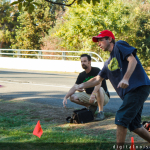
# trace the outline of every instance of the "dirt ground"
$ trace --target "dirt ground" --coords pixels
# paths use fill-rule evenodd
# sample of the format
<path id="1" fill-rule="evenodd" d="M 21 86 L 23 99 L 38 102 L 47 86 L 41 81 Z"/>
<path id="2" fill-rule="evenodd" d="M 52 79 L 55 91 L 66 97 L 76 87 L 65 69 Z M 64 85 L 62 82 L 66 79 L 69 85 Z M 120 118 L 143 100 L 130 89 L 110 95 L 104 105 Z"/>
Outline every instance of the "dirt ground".
<path id="1" fill-rule="evenodd" d="M 16 101 L 12 101 L 6 102 L 0 101 L 0 114 L 5 113 L 12 113 L 17 114 L 20 112 L 25 115 L 28 116 L 29 119 L 36 120 L 42 120 L 43 124 L 44 122 L 48 122 L 51 124 L 55 124 L 58 126 L 63 127 L 68 126 L 74 130 L 78 128 L 80 128 L 84 129 L 83 132 L 85 134 L 89 134 L 94 135 L 106 133 L 108 130 L 109 132 L 109 134 L 116 135 L 116 126 L 114 123 L 114 115 L 107 113 L 106 112 L 105 118 L 103 121 L 99 121 L 82 124 L 68 124 L 66 121 L 66 117 L 71 116 L 73 112 L 74 109 L 72 108 L 66 108 L 54 107 L 49 105 L 45 105 L 36 103 L 31 103 L 22 101 L 20 102 Z M 131 141 L 131 137 L 133 136 L 136 142 L 144 142 L 144 140 L 139 137 L 133 133 L 132 133 L 128 131 L 127 133 L 126 142 L 130 142 Z"/>

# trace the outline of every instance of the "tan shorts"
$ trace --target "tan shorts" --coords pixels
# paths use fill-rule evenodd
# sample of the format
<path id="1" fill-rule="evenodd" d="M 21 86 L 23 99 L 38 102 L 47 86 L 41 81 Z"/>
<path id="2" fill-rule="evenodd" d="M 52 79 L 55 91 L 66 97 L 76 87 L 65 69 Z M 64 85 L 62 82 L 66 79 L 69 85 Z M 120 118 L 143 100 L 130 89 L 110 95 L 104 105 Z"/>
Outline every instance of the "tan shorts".
<path id="1" fill-rule="evenodd" d="M 81 102 L 89 104 L 92 104 L 90 103 L 89 102 L 89 101 L 91 94 L 87 94 L 86 92 L 75 92 L 75 96 L 77 96 Z M 104 96 L 104 106 L 109 102 L 109 98 L 107 94 L 105 92 L 103 88 L 102 88 Z M 94 103 L 92 105 L 98 106 L 97 105 L 97 99 L 95 99 Z"/>

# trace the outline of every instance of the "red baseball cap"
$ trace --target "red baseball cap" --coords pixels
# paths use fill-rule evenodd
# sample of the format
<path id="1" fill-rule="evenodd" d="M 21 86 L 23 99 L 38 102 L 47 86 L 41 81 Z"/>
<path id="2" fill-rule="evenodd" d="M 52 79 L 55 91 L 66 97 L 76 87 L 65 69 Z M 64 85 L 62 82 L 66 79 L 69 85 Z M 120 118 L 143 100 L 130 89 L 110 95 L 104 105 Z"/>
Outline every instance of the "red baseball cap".
<path id="1" fill-rule="evenodd" d="M 101 31 L 98 36 L 95 36 L 92 38 L 93 42 L 98 42 L 98 38 L 102 38 L 107 36 L 108 37 L 113 37 L 111 38 L 115 40 L 115 38 L 112 32 L 108 30 L 103 30 L 105 31 Z"/>

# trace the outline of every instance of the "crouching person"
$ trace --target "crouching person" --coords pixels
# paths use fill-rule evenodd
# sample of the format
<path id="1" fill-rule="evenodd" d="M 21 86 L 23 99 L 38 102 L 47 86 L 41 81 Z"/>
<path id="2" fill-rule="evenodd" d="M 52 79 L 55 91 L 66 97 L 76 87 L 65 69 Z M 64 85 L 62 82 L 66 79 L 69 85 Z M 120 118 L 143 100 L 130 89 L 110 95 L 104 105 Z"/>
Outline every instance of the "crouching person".
<path id="1" fill-rule="evenodd" d="M 70 101 L 80 105 L 82 105 L 86 107 L 90 110 L 92 111 L 93 115 L 94 115 L 98 106 L 98 113 L 95 119 L 97 121 L 103 120 L 105 118 L 103 110 L 103 106 L 105 106 L 109 101 L 110 97 L 105 80 L 103 80 L 102 84 L 100 84 L 94 87 L 85 89 L 84 91 L 76 91 L 76 87 L 77 85 L 85 82 L 96 76 L 97 76 L 100 71 L 100 69 L 96 67 L 91 67 L 91 56 L 86 54 L 82 54 L 80 58 L 82 67 L 85 71 L 81 72 L 78 76 L 76 82 L 73 86 L 68 92 L 64 98 L 63 103 L 64 107 L 66 107 L 68 97 L 69 99 L 70 97 Z"/>

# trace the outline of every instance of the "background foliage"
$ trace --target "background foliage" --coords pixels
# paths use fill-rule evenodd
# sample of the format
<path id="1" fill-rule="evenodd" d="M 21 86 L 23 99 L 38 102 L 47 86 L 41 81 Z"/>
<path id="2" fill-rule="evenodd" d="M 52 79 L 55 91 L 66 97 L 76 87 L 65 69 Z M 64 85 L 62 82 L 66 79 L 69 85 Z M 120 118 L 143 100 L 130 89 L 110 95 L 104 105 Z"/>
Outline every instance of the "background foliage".
<path id="1" fill-rule="evenodd" d="M 60 9 L 60 7 L 56 7 L 51 4 L 46 2 L 43 0 L 38 0 L 38 3 L 39 5 L 32 14 L 29 14 L 25 11 L 20 12 L 18 19 L 20 23 L 20 26 L 17 27 L 16 32 L 16 36 L 13 42 L 12 47 L 12 48 L 25 49 L 40 49 L 42 43 L 41 39 L 46 35 L 51 28 L 55 26 L 55 23 L 57 18 L 57 14 L 56 10 L 59 11 Z"/>
<path id="2" fill-rule="evenodd" d="M 11 45 L 11 41 L 14 37 L 15 39 L 15 29 L 17 24 L 18 26 L 17 17 L 19 14 L 20 13 L 16 11 L 16 7 L 14 6 L 11 7 L 9 2 L 8 2 L 5 0 L 0 0 L 0 48 L 4 47 L 7 48 Z"/>
<path id="3" fill-rule="evenodd" d="M 102 30 L 107 29 L 111 30 L 115 34 L 116 40 L 125 40 L 131 45 L 139 49 L 137 53 L 141 61 L 145 68 L 150 65 L 150 56 L 149 58 L 150 50 L 150 14 L 149 10 L 150 6 L 150 1 L 134 0 L 105 0 L 97 1 L 97 3 L 93 3 L 93 0 L 89 1 L 80 1 L 81 3 L 76 2 L 70 7 L 65 7 L 62 5 L 56 5 L 47 2 L 43 0 L 36 0 L 36 2 L 32 0 L 20 0 L 10 7 L 10 3 L 5 0 L 0 0 L 0 31 L 1 35 L 0 40 L 1 47 L 17 48 L 22 49 L 42 49 L 42 48 L 48 49 L 68 50 L 83 51 L 91 51 L 99 53 L 101 57 L 105 60 L 108 58 L 109 54 L 104 52 L 91 40 L 93 36 L 97 35 Z M 31 13 L 27 6 L 27 2 L 34 5 L 34 8 Z M 65 1 L 58 0 L 54 2 L 65 3 Z M 71 3 L 73 1 L 69 0 L 67 3 Z M 47 44 L 49 47 L 45 48 Z"/>
<path id="4" fill-rule="evenodd" d="M 93 36 L 98 35 L 99 32 L 105 29 L 111 30 L 115 34 L 116 40 L 125 40 L 131 45 L 138 49 L 138 56 L 140 57 L 141 61 L 146 68 L 149 64 L 150 60 L 149 56 L 150 52 L 150 42 L 149 44 L 150 36 L 150 11 L 149 13 L 150 3 L 143 3 L 140 1 L 109 0 L 105 0 L 94 6 L 85 2 L 80 5 L 74 5 L 66 11 L 65 15 L 64 15 L 62 20 L 57 23 L 57 27 L 58 25 L 60 29 L 55 32 L 54 36 L 57 36 L 62 39 L 61 45 L 65 47 L 68 50 L 80 50 L 93 51 L 99 53 L 105 61 L 108 57 L 108 55 L 100 50 L 98 46 L 91 40 Z"/>

